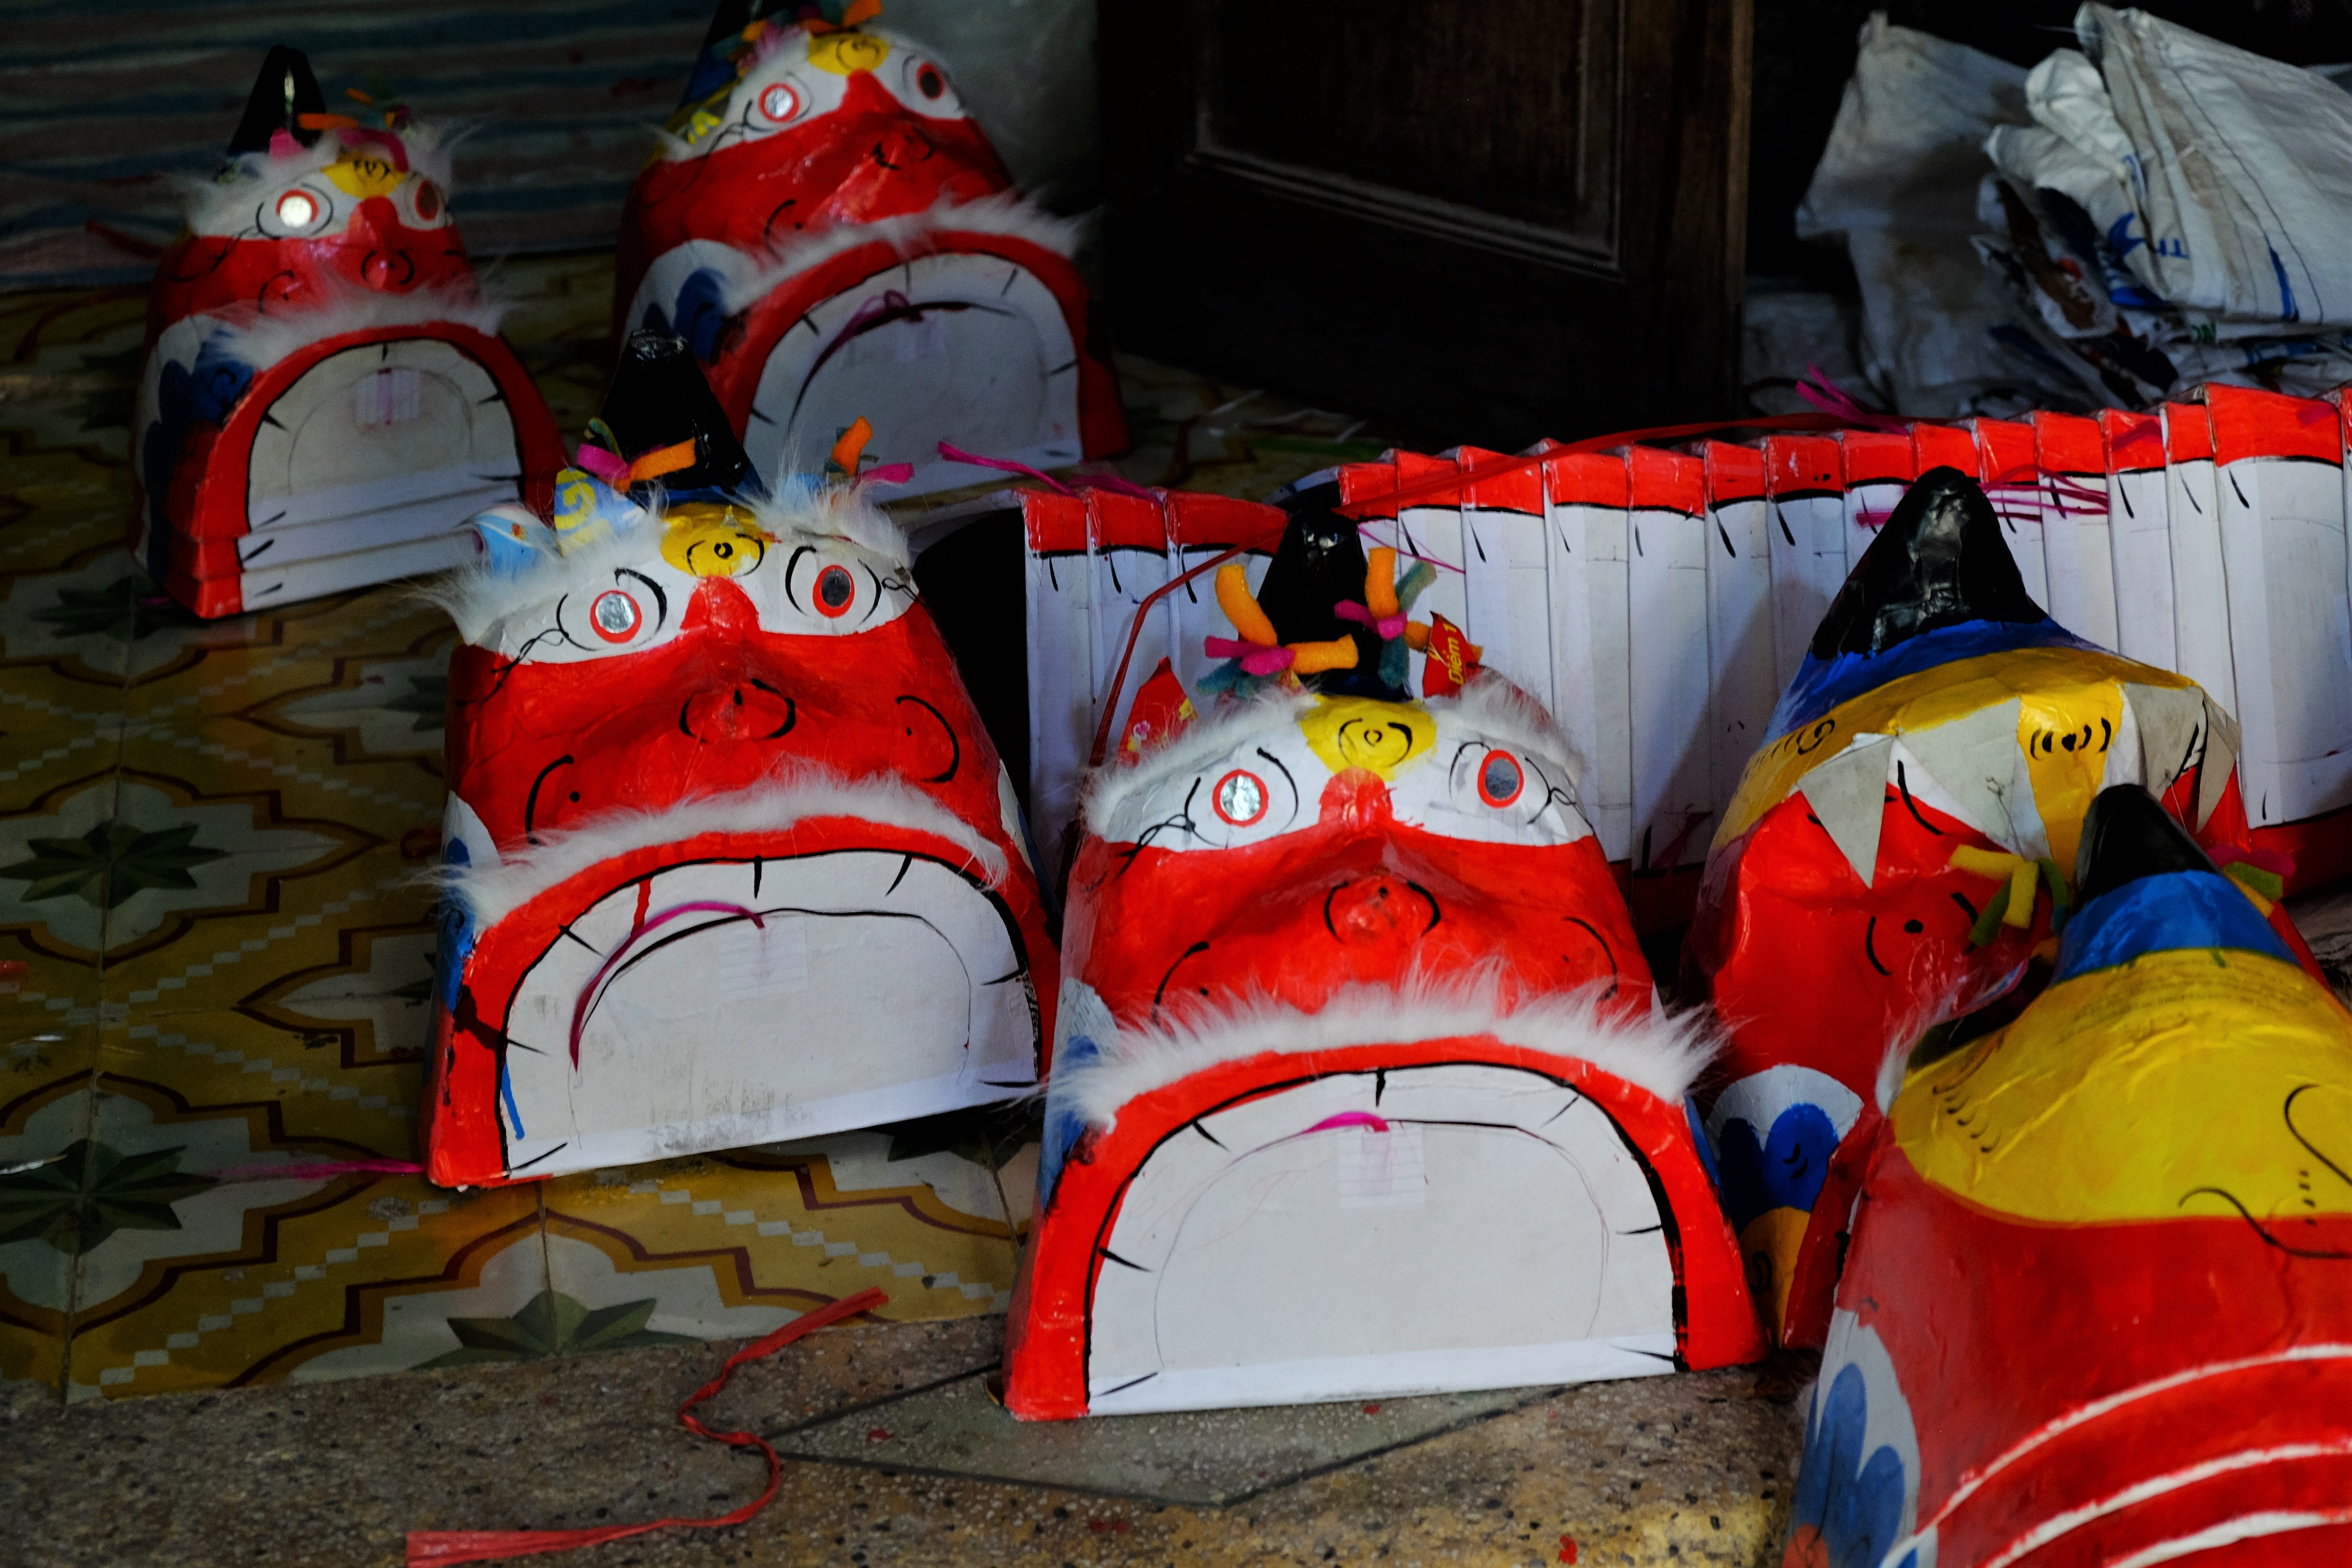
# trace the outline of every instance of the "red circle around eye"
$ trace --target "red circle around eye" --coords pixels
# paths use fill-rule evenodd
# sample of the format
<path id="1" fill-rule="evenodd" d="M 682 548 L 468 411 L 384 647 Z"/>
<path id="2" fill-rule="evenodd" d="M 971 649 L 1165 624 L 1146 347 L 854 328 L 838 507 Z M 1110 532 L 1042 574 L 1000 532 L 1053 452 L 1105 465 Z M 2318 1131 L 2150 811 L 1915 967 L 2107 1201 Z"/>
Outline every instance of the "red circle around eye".
<path id="1" fill-rule="evenodd" d="M 761 114 L 772 122 L 780 124 L 790 121 L 801 112 L 802 101 L 800 94 L 790 84 L 779 82 L 769 86 L 761 95 L 759 105 Z"/>
<path id="2" fill-rule="evenodd" d="M 814 587 L 815 606 L 820 613 L 829 618 L 837 618 L 845 615 L 853 605 L 856 595 L 854 579 L 847 569 L 838 564 L 829 564 L 817 576 Z"/>
<path id="3" fill-rule="evenodd" d="M 917 73 L 917 83 L 919 89 L 927 100 L 938 100 L 945 90 L 945 82 L 942 73 L 935 67 L 927 65 Z"/>
<path id="4" fill-rule="evenodd" d="M 428 222 L 435 220 L 442 210 L 442 199 L 436 185 L 429 180 L 419 179 L 413 195 L 414 209 L 420 219 Z"/>
<path id="5" fill-rule="evenodd" d="M 1496 750 L 1489 752 L 1480 765 L 1477 780 L 1479 796 L 1489 807 L 1507 807 L 1518 798 L 1524 788 L 1523 771 L 1514 756 L 1506 752 Z"/>
<path id="6" fill-rule="evenodd" d="M 591 605 L 590 625 L 599 637 L 610 644 L 625 643 L 635 637 L 642 624 L 642 612 L 635 599 L 624 591 L 611 590 L 599 595 Z"/>
<path id="7" fill-rule="evenodd" d="M 1262 778 L 1245 770 L 1234 769 L 1222 777 L 1212 791 L 1211 804 L 1218 817 L 1230 826 L 1243 827 L 1253 826 L 1265 817 L 1270 805 L 1270 793 Z"/>
<path id="8" fill-rule="evenodd" d="M 289 227 L 301 228 L 310 226 L 319 216 L 319 204 L 312 195 L 299 190 L 287 192 L 278 198 L 275 210 L 279 221 Z"/>

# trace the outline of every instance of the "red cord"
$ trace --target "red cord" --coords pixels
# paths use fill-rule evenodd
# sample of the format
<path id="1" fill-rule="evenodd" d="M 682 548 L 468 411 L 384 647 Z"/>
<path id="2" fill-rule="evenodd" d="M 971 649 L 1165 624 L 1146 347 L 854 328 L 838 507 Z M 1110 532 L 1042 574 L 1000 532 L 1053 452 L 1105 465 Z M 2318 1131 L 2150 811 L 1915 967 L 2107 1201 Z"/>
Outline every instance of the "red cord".
<path id="1" fill-rule="evenodd" d="M 731 1356 L 718 1375 L 682 1404 L 677 1415 L 680 1425 L 698 1436 L 738 1447 L 756 1447 L 765 1458 L 769 1474 L 766 1488 L 756 1500 L 724 1515 L 702 1519 L 667 1518 L 647 1522 L 579 1530 L 410 1531 L 406 1537 L 407 1568 L 425 1568 L 573 1550 L 670 1527 L 720 1528 L 744 1523 L 771 1503 L 781 1485 L 781 1462 L 772 1447 L 750 1432 L 712 1432 L 690 1413 L 723 1390 L 739 1365 L 763 1358 L 815 1330 L 885 1305 L 889 1298 L 878 1289 L 869 1289 L 803 1315 Z"/>
<path id="2" fill-rule="evenodd" d="M 1234 559 L 1248 548 L 1247 544 L 1237 544 L 1201 565 L 1186 571 L 1141 600 L 1131 620 L 1128 639 L 1093 742 L 1089 767 L 1101 767 L 1108 754 L 1110 731 L 1142 626 L 1154 605 L 1171 592 Z"/>

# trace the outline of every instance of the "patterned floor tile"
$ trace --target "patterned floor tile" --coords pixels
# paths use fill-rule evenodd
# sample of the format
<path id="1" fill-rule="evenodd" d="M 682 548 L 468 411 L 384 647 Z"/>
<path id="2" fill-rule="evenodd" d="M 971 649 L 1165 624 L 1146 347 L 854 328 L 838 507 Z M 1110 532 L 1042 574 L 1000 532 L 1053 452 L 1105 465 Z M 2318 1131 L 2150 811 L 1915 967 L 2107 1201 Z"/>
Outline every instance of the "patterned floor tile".
<path id="1" fill-rule="evenodd" d="M 170 728 L 134 725 L 126 742 L 117 815 L 118 858 L 167 855 L 181 875 L 172 885 L 142 889 L 107 914 L 108 1001 L 127 1004 L 134 1014 L 232 1006 L 306 984 L 287 978 L 350 970 L 367 975 L 393 958 L 361 950 L 378 937 L 425 931 L 434 895 L 418 879 L 436 855 L 442 792 L 436 773 L 416 757 L 384 754 L 365 762 L 351 754 L 378 721 L 331 706 L 328 716 L 351 722 L 351 730 L 300 735 L 274 731 L 244 717 L 224 716 Z M 399 718 L 381 721 L 383 746 L 393 746 Z M 409 979 L 369 983 L 372 989 L 398 989 Z M 331 689 L 309 700 L 332 704 Z"/>
<path id="2" fill-rule="evenodd" d="M 412 1367 L 462 1347 L 406 1330 L 416 1299 L 458 1298 L 468 1311 L 516 1313 L 546 1289 L 537 1195 L 527 1189 L 449 1193 L 414 1176 L 318 1172 L 321 1163 L 349 1163 L 411 1143 L 413 1094 L 339 1096 L 337 1091 L 416 1075 L 415 1064 L 355 1074 L 326 1060 L 286 1067 L 234 1018 L 109 1040 L 88 1134 L 95 1175 L 73 1273 L 75 1318 L 67 1393 L 68 1399 L 359 1374 Z"/>
<path id="3" fill-rule="evenodd" d="M 797 1312 L 874 1285 L 892 1298 L 877 1316 L 898 1321 L 1003 1311 L 1014 1272 L 1014 1251 L 993 1172 L 964 1152 L 936 1146 L 925 1122 L 553 1180 L 545 1185 L 550 1276 L 553 1289 L 583 1304 L 608 1310 L 626 1301 L 649 1301 L 643 1328 L 706 1338 L 766 1331 Z"/>
<path id="4" fill-rule="evenodd" d="M 79 1205 L 85 1163 L 77 1153 L 89 1137 L 94 1104 L 91 1070 L 96 1058 L 95 1026 L 46 1027 L 12 1040 L 0 1062 L 0 1397 L 6 1397 L 8 1384 L 30 1383 L 55 1394 L 64 1374 L 71 1304 L 71 1260 L 84 1220 Z"/>

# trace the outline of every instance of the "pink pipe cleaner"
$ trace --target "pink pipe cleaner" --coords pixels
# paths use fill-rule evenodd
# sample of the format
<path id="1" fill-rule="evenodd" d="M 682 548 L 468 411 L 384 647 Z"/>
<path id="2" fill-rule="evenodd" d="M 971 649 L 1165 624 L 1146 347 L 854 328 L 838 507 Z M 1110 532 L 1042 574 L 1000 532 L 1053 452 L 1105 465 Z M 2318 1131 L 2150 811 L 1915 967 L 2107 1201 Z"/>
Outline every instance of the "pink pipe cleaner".
<path id="1" fill-rule="evenodd" d="M 1795 389 L 1799 395 L 1819 411 L 1866 428 L 1877 430 L 1899 430 L 1907 428 L 1908 422 L 1899 416 L 1885 415 L 1867 408 L 1839 385 L 1816 364 L 1809 363 L 1805 376 L 1800 379 Z"/>
<path id="2" fill-rule="evenodd" d="M 630 464 L 617 455 L 583 442 L 579 447 L 575 456 L 575 466 L 593 475 L 610 488 L 620 489 L 626 486 Z"/>
<path id="3" fill-rule="evenodd" d="M 1393 640 L 1402 635 L 1408 619 L 1402 613 L 1376 618 L 1367 605 L 1352 601 L 1342 601 L 1335 605 L 1335 614 L 1340 618 L 1371 627 L 1384 640 Z"/>
<path id="4" fill-rule="evenodd" d="M 570 1033 L 570 1054 L 573 1068 L 578 1069 L 584 1026 L 602 984 L 642 938 L 676 918 L 693 912 L 727 912 L 750 919 L 756 928 L 764 929 L 764 922 L 758 912 L 739 904 L 715 900 L 697 900 L 676 906 L 653 916 L 632 931 L 628 938 L 605 960 L 578 997 Z"/>
<path id="5" fill-rule="evenodd" d="M 1034 479 L 1060 494 L 1075 497 L 1085 489 L 1097 489 L 1157 503 L 1160 498 L 1152 490 L 1108 471 L 1075 474 L 1066 482 L 1032 467 L 1013 460 L 992 458 L 965 451 L 943 440 L 938 443 L 939 455 L 949 460 L 1019 474 Z"/>

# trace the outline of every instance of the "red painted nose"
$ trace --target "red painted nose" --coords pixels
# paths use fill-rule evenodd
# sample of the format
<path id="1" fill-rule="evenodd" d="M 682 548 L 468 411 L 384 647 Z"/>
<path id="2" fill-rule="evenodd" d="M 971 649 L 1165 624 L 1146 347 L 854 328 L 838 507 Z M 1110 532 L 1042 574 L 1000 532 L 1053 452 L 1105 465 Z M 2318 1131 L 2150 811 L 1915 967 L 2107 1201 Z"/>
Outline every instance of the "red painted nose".
<path id="1" fill-rule="evenodd" d="M 1356 948 L 1402 947 L 1414 943 L 1436 923 L 1436 907 L 1429 895 L 1411 883 L 1386 873 L 1370 873 L 1337 885 L 1326 898 L 1325 914 L 1328 930 L 1343 944 Z"/>
<path id="2" fill-rule="evenodd" d="M 936 146 L 929 136 L 918 127 L 901 124 L 888 129 L 877 139 L 873 153 L 874 160 L 886 168 L 897 171 L 908 170 L 930 159 L 936 152 Z"/>
<path id="3" fill-rule="evenodd" d="M 759 678 L 747 677 L 738 681 L 709 687 L 687 699 L 679 713 L 679 729 L 693 739 L 709 745 L 781 740 L 796 722 L 796 707 L 790 696 L 774 685 Z"/>

